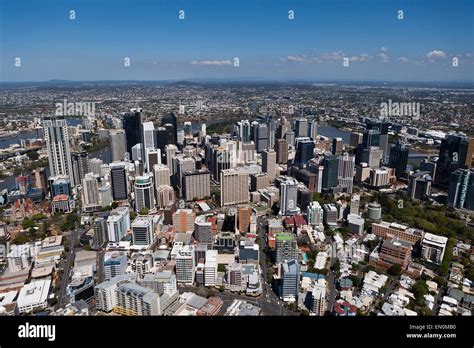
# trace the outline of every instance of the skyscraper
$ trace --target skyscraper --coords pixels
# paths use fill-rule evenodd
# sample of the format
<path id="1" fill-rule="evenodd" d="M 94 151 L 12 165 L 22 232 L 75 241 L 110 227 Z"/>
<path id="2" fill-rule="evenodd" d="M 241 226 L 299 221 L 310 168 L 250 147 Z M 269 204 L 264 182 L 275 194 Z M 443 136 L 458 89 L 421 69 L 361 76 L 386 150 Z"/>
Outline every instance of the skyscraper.
<path id="1" fill-rule="evenodd" d="M 439 157 L 437 164 L 436 181 L 441 184 L 447 184 L 451 173 L 455 171 L 459 168 L 471 168 L 472 158 L 474 151 L 474 139 L 470 139 L 463 135 L 459 134 L 448 134 L 442 141 L 440 146 Z"/>
<path id="2" fill-rule="evenodd" d="M 69 177 L 70 182 L 74 183 L 72 163 L 67 126 L 67 122 L 63 116 L 55 116 L 51 117 L 44 117 L 43 124 L 45 135 L 45 140 L 47 148 L 50 172 L 50 176 L 54 177 L 59 176 L 65 176 Z"/>
<path id="3" fill-rule="evenodd" d="M 352 193 L 353 181 L 354 176 L 355 156 L 345 153 L 345 154 L 338 156 L 338 186 L 345 189 L 345 192 Z"/>
<path id="4" fill-rule="evenodd" d="M 186 201 L 190 201 L 196 199 L 202 199 L 205 197 L 210 197 L 210 172 L 206 169 L 199 169 L 201 170 L 187 171 L 184 172 L 182 178 L 182 193 L 183 197 Z"/>
<path id="5" fill-rule="evenodd" d="M 276 158 L 278 164 L 286 164 L 288 160 L 288 142 L 284 139 L 277 139 L 275 145 L 275 149 L 277 157 L 277 160 Z"/>
<path id="6" fill-rule="evenodd" d="M 244 203 L 247 203 L 249 200 L 249 176 L 247 172 L 243 170 L 231 169 L 227 169 L 220 172 L 220 200 L 221 206 Z"/>
<path id="7" fill-rule="evenodd" d="M 307 137 L 308 135 L 308 122 L 306 118 L 300 118 L 295 120 L 295 133 L 296 137 Z"/>
<path id="8" fill-rule="evenodd" d="M 87 173 L 82 181 L 82 207 L 83 211 L 93 211 L 101 207 L 100 202 L 98 176 L 92 173 Z"/>
<path id="9" fill-rule="evenodd" d="M 317 140 L 316 139 L 318 135 L 318 126 L 317 121 L 313 119 L 310 123 L 309 128 L 308 136 L 313 140 Z"/>
<path id="10" fill-rule="evenodd" d="M 176 257 L 176 279 L 178 283 L 182 283 L 192 285 L 194 281 L 195 269 L 195 259 L 194 254 L 195 250 L 193 245 L 186 245 L 181 247 L 178 251 L 178 255 Z"/>
<path id="11" fill-rule="evenodd" d="M 280 183 L 280 215 L 293 215 L 299 212 L 299 208 L 297 206 L 298 182 L 295 178 L 287 178 Z"/>
<path id="12" fill-rule="evenodd" d="M 268 173 L 269 176 L 271 181 L 275 180 L 276 172 L 276 152 L 272 149 L 268 149 L 262 152 L 262 171 Z"/>
<path id="13" fill-rule="evenodd" d="M 338 155 L 342 153 L 343 149 L 343 139 L 339 137 L 337 137 L 333 139 L 332 146 L 332 154 L 334 155 Z"/>
<path id="14" fill-rule="evenodd" d="M 132 153 L 132 147 L 137 144 L 142 142 L 142 124 L 143 120 L 142 115 L 142 110 L 140 109 L 132 108 L 129 113 L 125 113 L 123 117 L 123 127 L 125 131 L 127 143 L 127 152 Z"/>
<path id="15" fill-rule="evenodd" d="M 155 207 L 154 192 L 153 177 L 150 173 L 149 175 L 145 175 L 136 177 L 134 185 L 135 199 L 135 205 L 136 211 L 140 211 L 141 209 L 145 208 L 152 211 Z"/>
<path id="16" fill-rule="evenodd" d="M 250 124 L 248 120 L 243 120 L 237 123 L 237 124 L 239 131 L 239 137 L 242 142 L 246 143 L 250 142 Z"/>
<path id="17" fill-rule="evenodd" d="M 472 190 L 473 190 L 472 184 L 474 179 L 470 178 L 474 175 L 474 170 L 458 169 L 450 175 L 449 183 L 448 196 L 447 203 L 449 207 L 465 208 L 465 204 L 472 207 L 473 203 L 466 199 L 473 196 Z"/>
<path id="18" fill-rule="evenodd" d="M 176 144 L 178 140 L 177 137 L 177 132 L 178 128 L 177 117 L 174 113 L 170 113 L 162 117 L 161 121 L 161 125 L 164 126 L 167 124 L 171 124 L 173 126 L 172 129 L 172 137 L 171 141 L 168 142 L 168 144 Z M 171 131 L 171 127 L 166 127 L 167 129 Z"/>
<path id="19" fill-rule="evenodd" d="M 297 141 L 297 148 L 294 163 L 294 165 L 299 166 L 303 166 L 307 162 L 314 157 L 314 150 L 315 146 L 314 141 L 311 140 L 307 138 L 306 139 Z"/>
<path id="20" fill-rule="evenodd" d="M 88 152 L 80 152 L 76 153 L 73 153 L 72 157 L 72 161 L 74 181 L 75 185 L 80 185 L 82 180 L 85 176 L 90 171 L 89 166 L 89 157 L 87 153 Z"/>
<path id="21" fill-rule="evenodd" d="M 323 223 L 323 210 L 321 206 L 317 201 L 312 201 L 314 202 L 310 202 L 309 206 L 307 208 L 307 217 L 308 223 L 314 226 L 317 225 L 322 225 Z"/>
<path id="22" fill-rule="evenodd" d="M 128 197 L 128 188 L 127 175 L 125 167 L 123 164 L 111 164 L 110 169 L 110 174 L 112 189 L 112 196 L 114 201 L 121 200 L 126 200 Z"/>
<path id="23" fill-rule="evenodd" d="M 329 153 L 326 153 L 322 163 L 324 168 L 323 172 L 322 189 L 325 190 L 329 190 L 337 186 L 338 174 L 338 161 L 337 157 Z"/>
<path id="24" fill-rule="evenodd" d="M 139 246 L 147 246 L 151 245 L 154 241 L 154 231 L 155 225 L 153 220 L 156 218 L 156 214 L 155 216 L 139 216 L 133 220 L 132 224 L 131 224 L 133 244 Z"/>
<path id="25" fill-rule="evenodd" d="M 154 140 L 155 132 L 153 122 L 145 122 L 143 123 L 142 124 L 142 133 L 141 137 L 142 141 L 141 140 L 142 146 L 141 145 L 142 155 L 142 159 L 146 164 L 147 160 L 147 150 L 154 150 L 155 148 L 155 138 Z"/>
<path id="26" fill-rule="evenodd" d="M 120 161 L 124 160 L 127 149 L 127 143 L 125 130 L 121 129 L 111 129 L 109 132 L 109 138 L 111 158 L 112 162 L 116 161 Z M 128 154 L 131 155 L 131 153 Z"/>
<path id="27" fill-rule="evenodd" d="M 281 283 L 281 298 L 285 301 L 296 301 L 298 296 L 299 290 L 299 283 L 300 273 L 299 264 L 297 260 L 293 259 L 294 260 L 285 260 L 281 265 L 282 282 Z"/>
<path id="28" fill-rule="evenodd" d="M 397 143 L 391 146 L 389 157 L 389 167 L 395 168 L 395 173 L 397 178 L 404 176 L 407 166 L 408 160 L 409 150 L 402 141 L 397 141 Z"/>

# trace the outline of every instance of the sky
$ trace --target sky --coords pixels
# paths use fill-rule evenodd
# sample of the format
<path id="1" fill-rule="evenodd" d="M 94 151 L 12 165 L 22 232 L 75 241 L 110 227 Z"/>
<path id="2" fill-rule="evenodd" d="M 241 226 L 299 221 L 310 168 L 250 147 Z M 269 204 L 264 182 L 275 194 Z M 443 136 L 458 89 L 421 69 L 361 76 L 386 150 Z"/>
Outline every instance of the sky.
<path id="1" fill-rule="evenodd" d="M 474 1 L 468 0 L 200 0 L 0 0 L 0 82 L 43 81 L 56 79 L 75 80 L 169 80 L 200 79 L 296 81 L 461 81 L 474 82 Z M 453 67 L 453 58 L 457 58 L 458 67 Z M 289 11 L 294 11 L 294 19 L 289 19 Z M 75 19 L 70 18 L 71 10 L 75 12 Z M 399 10 L 403 11 L 403 19 L 399 19 Z M 179 19 L 181 9 L 185 18 Z M 130 65 L 124 66 L 128 57 Z M 238 57 L 238 66 L 233 65 Z"/>

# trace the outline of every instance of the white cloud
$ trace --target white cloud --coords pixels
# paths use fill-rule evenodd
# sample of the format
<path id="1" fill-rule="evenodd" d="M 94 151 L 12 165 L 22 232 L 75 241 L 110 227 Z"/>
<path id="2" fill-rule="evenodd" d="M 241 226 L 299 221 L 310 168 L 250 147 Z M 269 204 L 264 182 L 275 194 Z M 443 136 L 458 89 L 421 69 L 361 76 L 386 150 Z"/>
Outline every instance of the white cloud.
<path id="1" fill-rule="evenodd" d="M 446 53 L 440 50 L 434 50 L 432 51 L 427 53 L 426 56 L 429 60 L 434 60 L 440 58 L 445 58 L 447 56 Z"/>
<path id="2" fill-rule="evenodd" d="M 382 53 L 378 53 L 377 56 L 378 57 L 380 62 L 386 63 L 389 62 L 389 58 L 387 54 L 380 52 Z"/>
<path id="3" fill-rule="evenodd" d="M 380 50 L 380 51 L 385 52 L 389 51 L 387 50 L 389 49 L 385 47 L 381 47 Z"/>
<path id="4" fill-rule="evenodd" d="M 399 57 L 398 60 L 400 62 L 404 63 L 408 62 L 408 58 L 401 56 L 403 57 Z"/>
<path id="5" fill-rule="evenodd" d="M 191 64 L 194 65 L 214 65 L 218 66 L 227 65 L 232 65 L 231 61 L 229 60 L 206 60 L 202 61 L 192 61 Z"/>
<path id="6" fill-rule="evenodd" d="M 357 56 L 353 56 L 349 58 L 349 61 L 354 62 L 364 62 L 369 61 L 372 57 L 367 54 L 361 54 Z"/>
<path id="7" fill-rule="evenodd" d="M 336 51 L 338 52 L 325 53 L 320 56 L 321 59 L 325 60 L 338 61 L 343 59 L 344 58 L 344 54 L 340 51 Z"/>

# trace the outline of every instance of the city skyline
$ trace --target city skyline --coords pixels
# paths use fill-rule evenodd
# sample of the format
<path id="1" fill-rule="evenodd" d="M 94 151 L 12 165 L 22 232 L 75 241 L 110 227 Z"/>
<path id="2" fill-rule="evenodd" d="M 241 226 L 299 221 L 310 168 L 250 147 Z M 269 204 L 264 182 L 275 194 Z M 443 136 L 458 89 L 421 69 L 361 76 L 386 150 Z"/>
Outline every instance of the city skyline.
<path id="1" fill-rule="evenodd" d="M 367 81 L 474 82 L 474 57 L 471 37 L 473 32 L 472 15 L 474 8 L 472 2 L 460 0 L 452 2 L 429 1 L 387 3 L 369 0 L 362 2 L 340 0 L 336 1 L 285 1 L 271 4 L 267 1 L 232 1 L 221 3 L 211 0 L 197 2 L 135 1 L 132 9 L 127 1 L 87 1 L 57 2 L 11 1 L 2 1 L 2 39 L 4 49 L 1 54 L 1 81 L 8 82 L 66 80 L 84 81 L 107 80 L 142 80 L 147 81 L 186 80 L 325 81 Z M 21 66 L 15 66 L 16 58 L 20 58 Z M 130 66 L 124 66 L 125 58 L 129 58 Z M 179 19 L 180 10 L 184 11 L 184 19 Z M 294 19 L 289 19 L 290 11 L 294 11 Z M 399 19 L 399 10 L 403 11 L 403 19 Z M 453 66 L 453 58 L 457 58 L 457 67 Z M 342 64 L 347 57 L 348 67 Z M 239 66 L 233 66 L 237 57 Z M 74 10 L 74 19 L 69 18 Z"/>

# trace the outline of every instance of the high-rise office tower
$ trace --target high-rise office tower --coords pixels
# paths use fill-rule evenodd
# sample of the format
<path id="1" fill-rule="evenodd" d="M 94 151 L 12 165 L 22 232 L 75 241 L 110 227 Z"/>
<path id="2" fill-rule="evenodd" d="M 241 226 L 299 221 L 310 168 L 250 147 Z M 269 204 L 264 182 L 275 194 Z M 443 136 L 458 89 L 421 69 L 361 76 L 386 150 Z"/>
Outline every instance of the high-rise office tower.
<path id="1" fill-rule="evenodd" d="M 100 201 L 99 190 L 99 182 L 98 184 L 99 177 L 92 173 L 87 173 L 82 181 L 82 207 L 83 211 L 92 211 L 97 209 L 101 207 Z"/>
<path id="2" fill-rule="evenodd" d="M 104 164 L 102 160 L 98 158 L 93 158 L 89 160 L 89 171 L 97 175 L 102 176 L 103 176 L 101 169 L 101 166 Z"/>
<path id="3" fill-rule="evenodd" d="M 158 164 L 161 164 L 161 150 L 157 149 L 146 149 L 145 153 L 146 161 L 145 159 L 146 164 L 145 169 L 146 167 L 146 172 L 150 172 L 149 173 L 153 171 L 153 167 Z"/>
<path id="4" fill-rule="evenodd" d="M 276 159 L 278 164 L 286 164 L 288 161 L 288 142 L 284 139 L 277 139 L 276 141 L 275 148 L 277 159 Z"/>
<path id="5" fill-rule="evenodd" d="M 339 137 L 337 137 L 333 139 L 332 146 L 332 154 L 334 155 L 338 155 L 342 153 L 343 149 L 343 139 Z"/>
<path id="6" fill-rule="evenodd" d="M 194 228 L 194 223 L 196 215 L 192 209 L 178 209 L 173 213 L 172 218 L 172 224 L 175 228 L 175 232 L 182 233 L 192 232 Z"/>
<path id="7" fill-rule="evenodd" d="M 133 244 L 139 246 L 147 246 L 151 245 L 154 241 L 154 234 L 155 224 L 153 220 L 156 219 L 156 216 L 138 216 L 131 224 Z"/>
<path id="8" fill-rule="evenodd" d="M 101 247 L 108 241 L 107 224 L 105 218 L 101 217 L 96 217 L 93 222 L 92 225 L 94 233 L 93 238 L 93 243 L 95 247 Z"/>
<path id="9" fill-rule="evenodd" d="M 443 185 L 447 184 L 451 173 L 455 171 L 459 168 L 471 168 L 472 161 L 472 157 L 474 153 L 474 139 L 470 139 L 463 135 L 457 134 L 448 134 L 442 141 L 440 146 L 439 157 L 437 164 L 436 181 Z"/>
<path id="10" fill-rule="evenodd" d="M 277 125 L 275 121 L 272 116 L 270 116 L 267 121 L 268 131 L 268 148 L 274 148 L 276 139 L 276 133 Z"/>
<path id="11" fill-rule="evenodd" d="M 272 182 L 275 178 L 276 174 L 276 152 L 272 149 L 268 149 L 262 152 L 262 171 L 268 173 L 270 179 Z"/>
<path id="12" fill-rule="evenodd" d="M 300 275 L 299 264 L 297 260 L 293 259 L 294 260 L 285 260 L 281 265 L 282 282 L 281 283 L 281 298 L 285 301 L 294 301 L 298 298 L 299 288 L 299 279 Z"/>
<path id="13" fill-rule="evenodd" d="M 141 161 L 143 160 L 142 155 L 142 145 L 143 144 L 139 143 L 133 146 L 132 146 L 130 155 L 133 162 L 137 161 Z"/>
<path id="14" fill-rule="evenodd" d="M 162 185 L 170 185 L 170 170 L 168 166 L 163 164 L 157 164 L 153 166 L 153 170 L 155 183 L 155 187 L 157 188 Z"/>
<path id="15" fill-rule="evenodd" d="M 119 242 L 126 234 L 130 227 L 130 221 L 129 206 L 120 207 L 113 210 L 107 218 L 107 222 L 108 240 L 112 242 Z"/>
<path id="16" fill-rule="evenodd" d="M 297 148 L 294 163 L 295 166 L 301 166 L 305 165 L 308 161 L 314 157 L 314 150 L 315 146 L 314 141 L 311 140 L 307 138 L 306 139 L 297 141 Z"/>
<path id="17" fill-rule="evenodd" d="M 120 276 L 126 273 L 127 263 L 127 255 L 125 252 L 113 251 L 111 252 L 106 252 L 104 256 L 103 266 L 104 268 L 105 282 L 115 277 Z"/>
<path id="18" fill-rule="evenodd" d="M 142 125 L 143 119 L 142 114 L 142 110 L 134 108 L 129 111 L 131 112 L 123 114 L 123 127 L 125 131 L 127 143 L 127 152 L 132 153 L 132 147 L 137 144 L 142 142 Z"/>
<path id="19" fill-rule="evenodd" d="M 146 163 L 147 159 L 147 150 L 154 150 L 155 148 L 155 138 L 154 140 L 155 132 L 153 122 L 146 122 L 142 123 L 141 145 L 142 157 L 142 161 Z"/>
<path id="20" fill-rule="evenodd" d="M 267 125 L 265 124 L 257 124 L 259 125 L 255 126 L 256 130 L 253 132 L 256 132 L 256 138 L 253 139 L 256 145 L 256 149 L 258 153 L 262 152 L 263 151 L 267 148 L 268 148 L 269 140 L 269 129 Z"/>
<path id="21" fill-rule="evenodd" d="M 220 172 L 225 169 L 229 169 L 232 168 L 232 152 L 223 147 L 210 147 L 210 164 L 209 168 L 212 174 L 214 181 L 219 182 L 221 178 L 220 176 Z"/>
<path id="22" fill-rule="evenodd" d="M 357 148 L 361 143 L 362 145 L 363 135 L 362 133 L 355 132 L 351 132 L 350 135 L 350 141 L 349 145 L 354 148 Z"/>
<path id="23" fill-rule="evenodd" d="M 247 207 L 240 207 L 238 210 L 238 226 L 240 233 L 244 232 L 245 233 L 250 231 L 250 222 L 252 214 L 252 212 L 251 208 Z"/>
<path id="24" fill-rule="evenodd" d="M 447 203 L 449 207 L 464 208 L 465 203 L 468 192 L 470 180 L 470 176 L 474 174 L 474 172 L 466 169 L 458 169 L 451 174 L 449 182 L 448 196 Z"/>
<path id="25" fill-rule="evenodd" d="M 162 117 L 161 122 L 161 126 L 165 126 L 167 124 L 171 124 L 173 128 L 169 127 L 164 127 L 167 128 L 170 132 L 172 129 L 172 137 L 171 141 L 168 142 L 168 144 L 176 144 L 178 140 L 177 137 L 178 125 L 177 121 L 177 117 L 174 113 L 170 113 Z"/>
<path id="26" fill-rule="evenodd" d="M 174 174 L 173 165 L 173 159 L 176 154 L 178 150 L 176 145 L 172 144 L 169 144 L 165 146 L 166 158 L 166 165 L 167 163 L 169 170 L 170 168 L 170 174 L 172 175 Z"/>
<path id="27" fill-rule="evenodd" d="M 366 149 L 372 147 L 379 147 L 380 145 L 380 137 L 381 135 L 378 129 L 366 129 L 363 134 L 363 138 L 362 143 L 363 149 Z"/>
<path id="28" fill-rule="evenodd" d="M 397 143 L 391 146 L 389 157 L 389 167 L 395 168 L 395 173 L 397 178 L 403 177 L 405 174 L 408 162 L 409 149 L 407 148 L 405 144 L 398 140 Z"/>
<path id="29" fill-rule="evenodd" d="M 187 157 L 181 154 L 173 157 L 174 176 L 173 181 L 174 185 L 180 189 L 180 194 L 182 194 L 182 181 L 184 173 L 190 171 L 194 171 L 196 168 L 195 158 L 191 157 Z"/>
<path id="30" fill-rule="evenodd" d="M 379 146 L 381 150 L 382 150 L 384 155 L 384 159 L 388 157 L 389 148 L 388 137 L 388 132 L 390 124 L 389 122 L 382 120 L 367 120 L 366 123 L 366 129 L 370 131 L 371 130 L 377 130 L 379 133 L 379 142 L 377 145 L 373 144 L 373 145 L 370 144 L 366 147 L 371 146 Z"/>
<path id="31" fill-rule="evenodd" d="M 429 197 L 431 192 L 432 177 L 430 172 L 424 171 L 419 171 L 414 173 L 409 176 L 409 183 L 407 191 L 408 196 L 412 199 L 417 199 L 421 200 L 425 199 Z"/>
<path id="32" fill-rule="evenodd" d="M 197 241 L 201 244 L 205 244 L 210 248 L 212 248 L 213 242 L 213 240 L 212 223 L 210 222 L 205 221 L 205 217 L 203 215 L 201 218 L 197 218 L 194 224 L 194 236 Z"/>
<path id="33" fill-rule="evenodd" d="M 127 152 L 127 143 L 125 130 L 121 129 L 111 129 L 109 132 L 109 138 L 111 158 L 111 162 L 118 161 L 123 161 L 125 157 L 125 153 Z M 128 154 L 131 155 L 131 153 Z"/>
<path id="34" fill-rule="evenodd" d="M 323 223 L 323 210 L 321 206 L 317 201 L 312 201 L 314 202 L 310 202 L 309 206 L 307 208 L 307 216 L 308 224 L 315 226 L 324 224 Z"/>
<path id="35" fill-rule="evenodd" d="M 338 162 L 339 164 L 338 157 L 326 152 L 322 163 L 324 168 L 323 171 L 322 190 L 329 190 L 337 186 L 338 174 Z"/>
<path id="36" fill-rule="evenodd" d="M 166 150 L 165 148 L 168 143 L 167 135 L 167 131 L 165 127 L 160 126 L 155 129 L 155 137 L 154 135 L 155 143 L 155 148 L 159 149 L 161 152 L 161 163 L 166 163 L 166 159 L 165 154 L 166 156 Z"/>
<path id="37" fill-rule="evenodd" d="M 299 208 L 297 206 L 298 182 L 295 178 L 287 178 L 280 183 L 280 215 L 293 215 L 299 212 Z"/>
<path id="38" fill-rule="evenodd" d="M 202 199 L 205 197 L 210 197 L 210 172 L 206 169 L 199 169 L 201 170 L 186 171 L 183 173 L 182 180 L 182 194 L 183 198 L 187 201 L 198 199 Z"/>
<path id="39" fill-rule="evenodd" d="M 145 175 L 136 177 L 134 184 L 135 201 L 135 205 L 136 211 L 140 211 L 141 209 L 145 208 L 149 210 L 153 210 L 155 208 L 154 191 L 153 177 L 150 173 L 149 175 Z"/>
<path id="40" fill-rule="evenodd" d="M 381 164 L 381 162 L 383 158 L 383 150 L 378 147 L 369 147 L 371 148 L 363 149 L 360 158 L 360 162 L 363 163 L 367 163 L 367 165 L 371 168 L 379 168 Z"/>
<path id="41" fill-rule="evenodd" d="M 429 172 L 433 181 L 437 180 L 436 179 L 437 163 L 428 159 L 423 159 L 420 163 L 420 171 L 427 172 Z"/>
<path id="42" fill-rule="evenodd" d="M 316 139 L 318 135 L 318 126 L 317 121 L 313 119 L 310 123 L 309 126 L 308 135 L 312 140 L 316 140 Z"/>
<path id="43" fill-rule="evenodd" d="M 289 145 L 291 145 L 293 148 L 295 145 L 295 132 L 290 130 L 285 133 L 285 139 Z"/>
<path id="44" fill-rule="evenodd" d="M 352 193 L 354 173 L 355 160 L 355 156 L 345 153 L 345 154 L 338 156 L 338 186 L 342 188 L 347 192 Z"/>
<path id="45" fill-rule="evenodd" d="M 50 176 L 54 177 L 59 176 L 65 176 L 69 177 L 70 182 L 74 183 L 74 179 L 68 132 L 66 119 L 62 116 L 54 116 L 52 117 L 45 117 L 43 121 L 44 132 L 47 149 L 50 172 Z"/>
<path id="46" fill-rule="evenodd" d="M 290 232 L 282 232 L 276 234 L 275 239 L 275 245 L 276 243 L 275 252 L 275 260 L 276 264 L 281 263 L 285 260 L 298 260 L 298 252 L 297 239 L 295 234 Z"/>
<path id="47" fill-rule="evenodd" d="M 125 165 L 121 164 L 110 164 L 110 174 L 112 189 L 112 196 L 114 201 L 121 200 L 126 200 L 128 197 L 128 182 L 126 170 Z"/>
<path id="48" fill-rule="evenodd" d="M 156 202 L 158 209 L 162 209 L 166 208 L 169 204 L 173 204 L 175 201 L 175 194 L 174 190 L 171 186 L 167 185 L 161 185 L 156 188 Z"/>
<path id="49" fill-rule="evenodd" d="M 308 120 L 305 118 L 300 118 L 295 120 L 295 133 L 296 137 L 307 137 L 308 135 Z"/>
<path id="50" fill-rule="evenodd" d="M 192 123 L 188 121 L 187 121 L 183 123 L 184 133 L 185 137 L 191 137 L 193 136 L 192 127 Z"/>
<path id="51" fill-rule="evenodd" d="M 225 169 L 220 172 L 220 200 L 221 206 L 245 203 L 249 202 L 249 177 L 248 172 L 244 170 L 234 169 Z"/>
<path id="52" fill-rule="evenodd" d="M 76 153 L 73 153 L 72 156 L 73 176 L 75 185 L 80 185 L 82 180 L 89 171 L 89 157 L 87 152 L 80 152 Z"/>
<path id="53" fill-rule="evenodd" d="M 181 247 L 178 251 L 178 255 L 176 257 L 176 279 L 178 283 L 182 283 L 192 285 L 194 281 L 195 269 L 195 259 L 194 254 L 195 250 L 193 245 L 186 245 Z"/>

